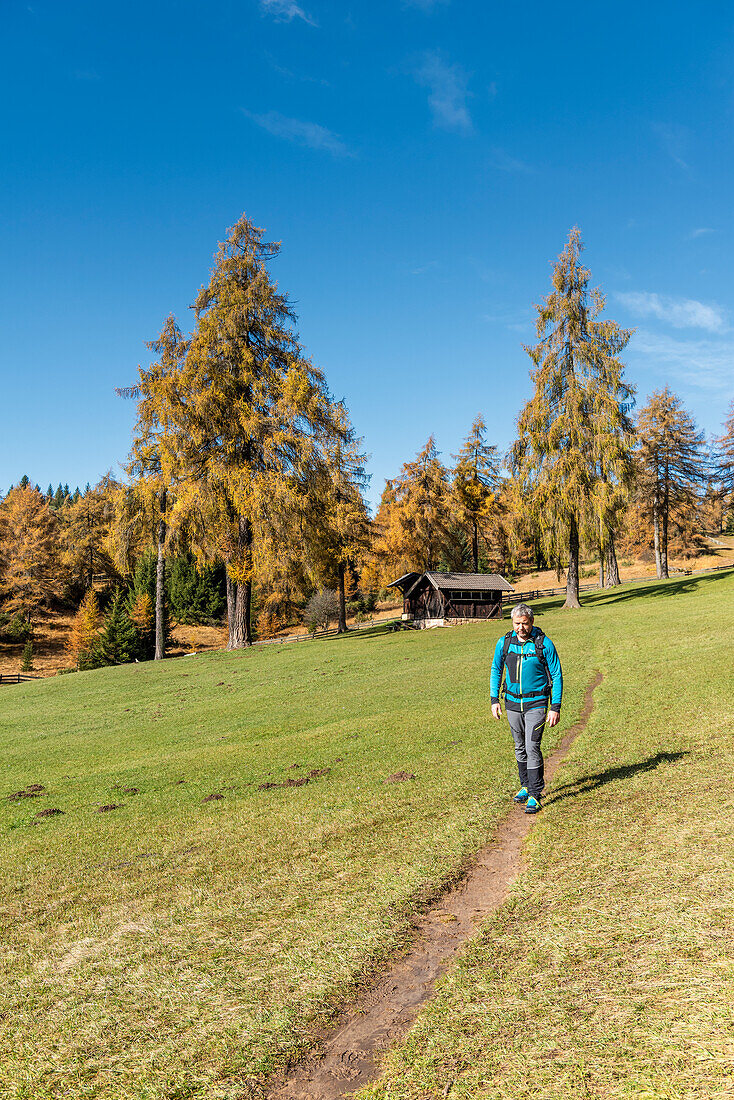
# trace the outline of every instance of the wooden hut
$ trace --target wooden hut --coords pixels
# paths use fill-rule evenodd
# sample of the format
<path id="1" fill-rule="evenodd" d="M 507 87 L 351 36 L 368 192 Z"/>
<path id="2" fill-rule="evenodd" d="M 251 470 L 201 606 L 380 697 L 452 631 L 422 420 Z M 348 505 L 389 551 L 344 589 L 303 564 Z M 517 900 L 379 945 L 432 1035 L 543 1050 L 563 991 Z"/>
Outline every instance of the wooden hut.
<path id="1" fill-rule="evenodd" d="M 386 587 L 396 587 L 403 595 L 403 619 L 410 620 L 423 627 L 435 626 L 502 617 L 502 594 L 515 591 L 503 577 L 493 574 L 442 573 L 430 571 L 420 574 L 416 572 L 405 574 Z"/>

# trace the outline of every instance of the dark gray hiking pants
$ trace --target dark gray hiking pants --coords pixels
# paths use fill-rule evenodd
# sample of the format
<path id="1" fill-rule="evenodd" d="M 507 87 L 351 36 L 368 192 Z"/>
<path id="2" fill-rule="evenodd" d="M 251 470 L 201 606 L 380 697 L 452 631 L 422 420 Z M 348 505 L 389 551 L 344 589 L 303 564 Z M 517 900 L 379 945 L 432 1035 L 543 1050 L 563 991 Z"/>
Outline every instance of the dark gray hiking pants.
<path id="1" fill-rule="evenodd" d="M 513 738 L 521 785 L 527 788 L 531 796 L 540 799 L 544 786 L 544 764 L 541 748 L 541 741 L 546 718 L 546 708 L 545 706 L 523 712 L 512 710 L 506 710 Z"/>

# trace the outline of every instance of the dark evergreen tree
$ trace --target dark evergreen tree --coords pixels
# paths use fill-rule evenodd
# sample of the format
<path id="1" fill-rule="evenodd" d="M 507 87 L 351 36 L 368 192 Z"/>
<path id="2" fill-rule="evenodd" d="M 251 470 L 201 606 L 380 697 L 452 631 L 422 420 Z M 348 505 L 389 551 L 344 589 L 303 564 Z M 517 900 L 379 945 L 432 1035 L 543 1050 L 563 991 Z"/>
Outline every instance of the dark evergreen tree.
<path id="1" fill-rule="evenodd" d="M 53 496 L 53 509 L 58 512 L 64 502 L 64 495 L 62 486 L 59 484 Z"/>
<path id="2" fill-rule="evenodd" d="M 33 658 L 33 644 L 32 639 L 29 638 L 24 648 L 21 666 L 20 667 L 20 672 L 27 672 L 34 671 Z"/>
<path id="3" fill-rule="evenodd" d="M 166 579 L 166 590 L 172 612 L 178 622 L 189 624 L 199 624 L 221 619 L 226 607 L 226 578 L 224 565 L 219 563 L 198 567 L 193 554 L 187 553 L 178 556 L 171 561 Z"/>
<path id="4" fill-rule="evenodd" d="M 125 593 L 123 587 L 118 587 L 115 592 L 109 612 L 106 618 L 104 627 L 97 644 L 97 652 L 101 663 L 108 665 L 116 665 L 129 662 L 135 658 L 139 648 L 139 638 L 135 627 L 130 618 L 125 605 Z"/>
<path id="5" fill-rule="evenodd" d="M 19 487 L 25 489 L 30 485 L 30 480 L 27 475 L 24 474 L 19 483 Z"/>

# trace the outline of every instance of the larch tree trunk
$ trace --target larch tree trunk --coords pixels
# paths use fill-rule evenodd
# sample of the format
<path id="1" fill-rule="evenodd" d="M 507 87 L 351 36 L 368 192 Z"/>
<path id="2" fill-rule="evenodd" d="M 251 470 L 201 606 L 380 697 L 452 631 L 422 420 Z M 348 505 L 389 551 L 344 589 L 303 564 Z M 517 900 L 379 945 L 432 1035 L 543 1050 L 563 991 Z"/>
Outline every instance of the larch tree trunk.
<path id="1" fill-rule="evenodd" d="M 157 549 L 156 584 L 155 627 L 155 649 L 154 660 L 162 660 L 165 656 L 165 553 L 166 523 L 164 516 L 166 505 L 165 491 L 160 502 L 161 514 L 158 524 Z"/>
<path id="2" fill-rule="evenodd" d="M 572 515 L 569 526 L 569 561 L 567 574 L 566 599 L 563 608 L 568 609 L 579 609 L 581 606 L 579 598 L 579 535 L 576 517 Z"/>
<path id="3" fill-rule="evenodd" d="M 668 579 L 669 575 L 668 560 L 668 524 L 670 505 L 670 474 L 668 462 L 666 458 L 664 469 L 663 496 L 662 502 L 661 517 L 661 575 L 662 579 Z"/>
<path id="4" fill-rule="evenodd" d="M 474 572 L 478 574 L 478 525 L 475 517 L 473 521 L 472 550 L 472 556 Z"/>
<path id="5" fill-rule="evenodd" d="M 249 579 L 245 582 L 231 582 L 228 576 L 227 590 L 228 612 L 228 650 L 243 648 L 252 644 L 251 621 L 252 583 Z M 248 520 L 240 516 L 238 520 L 238 560 L 249 561 L 252 544 L 252 529 Z"/>
<path id="6" fill-rule="evenodd" d="M 227 569 L 226 576 L 226 589 L 227 611 L 228 626 L 230 627 L 229 640 L 231 640 L 231 628 L 230 624 L 234 621 L 236 594 L 236 586 Z"/>
<path id="7" fill-rule="evenodd" d="M 655 550 L 656 575 L 659 580 L 662 576 L 662 569 L 660 539 L 660 517 L 658 500 L 656 498 L 653 505 L 654 552 Z"/>
<path id="8" fill-rule="evenodd" d="M 668 552 L 668 511 L 667 502 L 664 502 L 661 519 L 660 547 L 661 567 L 661 578 L 665 579 L 669 579 Z"/>
<path id="9" fill-rule="evenodd" d="M 614 541 L 614 533 L 609 530 L 606 551 L 606 577 L 604 585 L 606 588 L 618 586 L 620 582 L 619 570 Z"/>
<path id="10" fill-rule="evenodd" d="M 602 544 L 600 539 L 599 548 L 599 588 L 605 588 L 605 557 L 606 549 Z"/>
<path id="11" fill-rule="evenodd" d="M 338 573 L 338 633 L 343 633 L 347 631 L 346 616 L 345 579 L 345 563 L 340 561 Z"/>

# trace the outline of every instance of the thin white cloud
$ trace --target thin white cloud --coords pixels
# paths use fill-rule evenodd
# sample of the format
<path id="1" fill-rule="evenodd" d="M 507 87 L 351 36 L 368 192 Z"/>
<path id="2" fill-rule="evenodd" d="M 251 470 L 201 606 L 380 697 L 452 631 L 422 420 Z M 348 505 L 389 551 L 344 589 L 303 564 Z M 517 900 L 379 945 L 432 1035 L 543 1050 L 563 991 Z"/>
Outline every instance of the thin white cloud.
<path id="1" fill-rule="evenodd" d="M 449 64 L 438 51 L 428 51 L 422 55 L 413 71 L 414 76 L 419 85 L 429 89 L 429 100 L 435 126 L 467 134 L 473 133 L 473 126 L 467 105 L 467 99 L 470 94 L 467 87 L 468 76 L 460 66 Z"/>
<path id="2" fill-rule="evenodd" d="M 424 275 L 433 272 L 439 268 L 439 262 L 436 260 L 430 260 L 421 265 L 411 269 L 411 274 L 417 276 Z"/>
<path id="3" fill-rule="evenodd" d="M 641 355 L 646 365 L 657 371 L 665 382 L 672 379 L 689 386 L 715 393 L 730 394 L 732 376 L 734 372 L 734 344 L 731 340 L 701 339 L 688 339 L 656 334 L 643 329 L 636 333 L 630 346 L 630 354 L 636 358 Z"/>
<path id="4" fill-rule="evenodd" d="M 722 308 L 716 305 L 711 305 L 692 299 L 675 298 L 647 292 L 617 292 L 615 298 L 637 316 L 644 317 L 653 317 L 666 322 L 676 328 L 700 328 L 712 333 L 724 332 L 727 328 L 726 317 Z"/>
<path id="5" fill-rule="evenodd" d="M 408 7 L 416 8 L 426 13 L 430 13 L 440 6 L 442 6 L 450 2 L 450 0 L 403 0 L 403 6 Z"/>
<path id="6" fill-rule="evenodd" d="M 318 23 L 294 0 L 260 0 L 261 13 L 273 16 L 276 22 L 291 22 L 295 19 L 299 19 L 311 26 L 316 27 Z"/>
<path id="7" fill-rule="evenodd" d="M 512 156 L 499 147 L 495 147 L 491 150 L 490 159 L 491 166 L 501 171 L 513 173 L 529 173 L 534 170 L 526 163 Z"/>
<path id="8" fill-rule="evenodd" d="M 244 114 L 258 126 L 275 136 L 282 138 L 295 144 L 327 152 L 337 157 L 344 157 L 353 155 L 342 139 L 327 128 L 312 122 L 289 118 L 275 111 L 257 114 L 242 108 Z"/>
<path id="9" fill-rule="evenodd" d="M 688 239 L 696 239 L 700 237 L 714 233 L 714 229 L 707 227 L 700 227 L 692 230 L 688 236 Z"/>
<path id="10" fill-rule="evenodd" d="M 678 167 L 687 172 L 691 170 L 689 165 L 685 158 L 689 142 L 689 131 L 684 127 L 675 124 L 655 123 L 651 127 L 661 143 L 663 149 Z"/>

